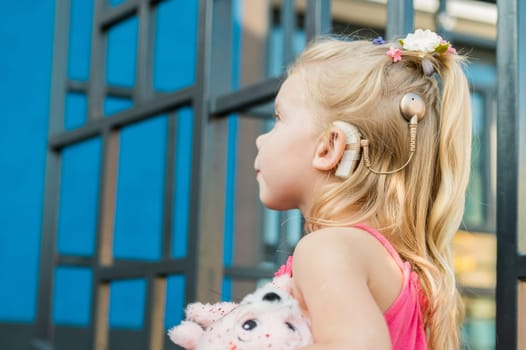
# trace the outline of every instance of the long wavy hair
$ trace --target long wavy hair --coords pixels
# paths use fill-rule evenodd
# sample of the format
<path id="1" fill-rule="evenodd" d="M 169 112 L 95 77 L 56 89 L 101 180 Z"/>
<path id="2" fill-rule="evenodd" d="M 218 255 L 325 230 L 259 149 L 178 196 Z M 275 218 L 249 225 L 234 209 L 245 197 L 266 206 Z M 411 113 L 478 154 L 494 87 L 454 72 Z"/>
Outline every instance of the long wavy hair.
<path id="1" fill-rule="evenodd" d="M 409 128 L 400 111 L 400 99 L 407 93 L 417 93 L 423 98 L 426 106 L 426 114 L 418 124 L 416 151 L 409 165 L 400 171 L 389 175 L 378 175 L 371 172 L 362 161 L 347 179 L 329 184 L 305 216 L 306 228 L 308 232 L 327 226 L 358 223 L 366 220 L 373 223 L 391 242 L 404 260 L 409 262 L 419 276 L 429 304 L 423 311 L 429 349 L 435 350 L 458 349 L 460 342 L 459 330 L 463 315 L 463 307 L 455 283 L 450 244 L 461 223 L 470 168 L 471 144 L 471 116 L 469 87 L 462 68 L 465 57 L 455 54 L 434 55 L 429 53 L 404 51 L 401 62 L 395 63 L 385 52 L 397 43 L 375 45 L 368 41 L 353 41 L 334 38 L 323 38 L 312 42 L 289 69 L 289 74 L 302 74 L 320 124 L 328 127 L 335 119 L 349 122 L 358 128 L 363 138 L 368 138 L 371 168 L 382 171 L 394 169 L 405 163 L 409 155 Z M 432 64 L 435 74 L 425 74 L 422 65 L 424 59 Z"/>

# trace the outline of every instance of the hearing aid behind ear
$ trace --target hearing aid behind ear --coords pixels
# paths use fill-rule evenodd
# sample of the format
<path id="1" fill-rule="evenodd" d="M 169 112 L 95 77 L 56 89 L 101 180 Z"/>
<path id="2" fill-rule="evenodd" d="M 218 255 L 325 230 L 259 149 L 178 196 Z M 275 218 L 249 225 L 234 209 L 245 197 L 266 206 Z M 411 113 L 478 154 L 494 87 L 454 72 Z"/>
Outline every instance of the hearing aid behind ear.
<path id="1" fill-rule="evenodd" d="M 351 124 L 343 121 L 334 121 L 333 124 L 344 132 L 345 138 L 346 148 L 336 169 L 335 175 L 339 177 L 344 179 L 348 177 L 356 167 L 360 159 L 360 134 L 357 128 Z"/>
<path id="2" fill-rule="evenodd" d="M 410 162 L 416 150 L 416 143 L 417 127 L 418 121 L 422 120 L 426 111 L 426 107 L 422 98 L 418 95 L 414 93 L 407 93 L 402 98 L 400 104 L 400 111 L 403 117 L 409 122 L 410 134 L 410 152 L 408 160 L 400 167 L 394 170 L 384 172 L 375 170 L 371 168 L 368 151 L 368 146 L 369 142 L 367 139 L 360 141 L 363 148 L 363 154 L 365 166 L 372 172 L 378 174 L 382 174 L 382 175 L 395 173 L 405 168 Z"/>

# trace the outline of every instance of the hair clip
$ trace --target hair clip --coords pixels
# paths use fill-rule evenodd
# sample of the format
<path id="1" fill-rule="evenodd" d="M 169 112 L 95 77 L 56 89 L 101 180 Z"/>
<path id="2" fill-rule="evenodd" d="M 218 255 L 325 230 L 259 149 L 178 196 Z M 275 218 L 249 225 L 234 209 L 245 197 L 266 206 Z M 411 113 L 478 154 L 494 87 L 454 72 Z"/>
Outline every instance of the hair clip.
<path id="1" fill-rule="evenodd" d="M 422 57 L 427 53 L 439 55 L 446 54 L 456 54 L 456 49 L 451 44 L 436 33 L 428 29 L 424 30 L 418 29 L 413 33 L 409 33 L 404 39 L 400 39 L 399 42 L 402 47 L 402 49 L 395 48 L 391 46 L 385 54 L 392 58 L 394 63 L 398 62 L 402 59 L 403 51 L 413 51 L 420 52 Z M 432 75 L 434 72 L 434 67 L 432 73 L 429 66 L 423 66 L 424 72 L 427 75 Z"/>
<path id="2" fill-rule="evenodd" d="M 382 45 L 386 43 L 382 36 L 378 36 L 378 37 L 372 40 L 372 43 L 375 45 Z"/>
<path id="3" fill-rule="evenodd" d="M 389 50 L 385 54 L 392 58 L 393 62 L 394 63 L 399 62 L 402 58 L 402 51 L 399 49 L 391 46 Z"/>

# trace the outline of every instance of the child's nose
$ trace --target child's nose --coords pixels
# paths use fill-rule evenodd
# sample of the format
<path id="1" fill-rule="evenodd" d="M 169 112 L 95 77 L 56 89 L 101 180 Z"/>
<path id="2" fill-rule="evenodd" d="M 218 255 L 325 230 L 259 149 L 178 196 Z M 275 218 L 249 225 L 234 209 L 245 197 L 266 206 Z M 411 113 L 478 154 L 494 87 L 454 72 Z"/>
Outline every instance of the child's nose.
<path id="1" fill-rule="evenodd" d="M 263 141 L 263 138 L 265 134 L 263 134 L 259 135 L 256 139 L 256 145 L 258 150 L 259 150 Z"/>

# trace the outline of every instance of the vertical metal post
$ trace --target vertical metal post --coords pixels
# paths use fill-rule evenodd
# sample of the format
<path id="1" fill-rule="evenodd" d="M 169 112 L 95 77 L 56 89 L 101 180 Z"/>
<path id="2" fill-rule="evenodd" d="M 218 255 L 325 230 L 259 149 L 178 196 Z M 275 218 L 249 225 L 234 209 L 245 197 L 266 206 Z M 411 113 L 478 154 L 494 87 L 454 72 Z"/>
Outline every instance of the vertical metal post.
<path id="1" fill-rule="evenodd" d="M 407 33 L 413 31 L 414 25 L 414 9 L 412 0 L 387 0 L 387 17 L 386 38 L 390 40 L 396 37 L 405 35 Z"/>
<path id="2" fill-rule="evenodd" d="M 153 92 L 153 81 L 152 77 L 153 65 L 153 54 L 154 50 L 153 46 L 155 33 L 154 30 L 154 15 L 155 7 L 151 7 L 148 1 L 144 1 L 139 4 L 138 14 L 139 26 L 137 51 L 136 72 L 136 81 L 134 95 L 134 100 L 139 103 L 141 99 L 146 99 L 150 98 Z"/>
<path id="3" fill-rule="evenodd" d="M 88 85 L 88 111 L 87 115 L 89 120 L 102 117 L 103 111 L 103 105 L 106 92 L 106 85 L 105 80 L 106 68 L 107 34 L 102 28 L 102 21 L 103 15 L 108 5 L 106 0 L 94 0 L 94 9 L 91 39 L 90 74 Z"/>
<path id="4" fill-rule="evenodd" d="M 285 66 L 289 64 L 293 60 L 294 56 L 293 47 L 294 40 L 294 36 L 296 28 L 294 1 L 292 0 L 282 0 L 281 5 L 281 23 L 283 35 L 283 62 Z"/>
<path id="5" fill-rule="evenodd" d="M 90 348 L 96 350 L 107 350 L 109 346 L 109 309 L 110 287 L 109 282 L 100 280 L 99 271 L 101 265 L 111 265 L 113 257 L 113 232 L 115 209 L 115 203 L 119 141 L 119 132 L 106 129 L 102 134 L 102 163 L 100 174 L 97 224 L 95 254 L 92 265 L 92 299 L 90 333 Z M 88 119 L 92 120 L 103 117 L 103 105 L 106 92 L 105 74 L 106 70 L 107 33 L 102 29 L 102 19 L 108 4 L 106 0 L 95 0 L 91 41 L 90 76 L 88 84 Z"/>
<path id="6" fill-rule="evenodd" d="M 520 82 L 519 74 L 525 72 L 519 70 L 519 36 L 524 33 L 519 32 L 519 0 L 498 0 L 497 5 L 498 12 L 497 35 L 497 117 L 497 216 L 497 278 L 496 301 L 497 306 L 496 325 L 496 350 L 517 349 L 517 310 L 518 306 L 517 299 L 518 295 L 517 290 L 518 268 L 519 261 L 517 239 L 518 235 L 518 192 L 519 132 L 520 128 L 519 121 L 520 111 L 519 104 L 520 88 L 524 86 L 524 82 Z"/>
<path id="7" fill-rule="evenodd" d="M 34 340 L 35 345 L 44 345 L 51 348 L 54 340 L 54 327 L 52 323 L 52 307 L 56 250 L 57 225 L 59 207 L 61 162 L 60 151 L 48 147 L 46 157 L 46 172 L 43 221 L 42 228 L 39 273 L 37 312 L 35 325 Z M 63 130 L 64 125 L 65 101 L 67 74 L 67 65 L 70 19 L 70 0 L 60 0 L 55 4 L 55 21 L 52 77 L 51 86 L 51 99 L 49 116 L 48 137 L 56 134 Z"/>
<path id="8" fill-rule="evenodd" d="M 199 21 L 197 71 L 195 88 L 193 141 L 192 148 L 192 177 L 190 187 L 193 195 L 190 202 L 189 237 L 189 246 L 188 253 L 193 261 L 191 275 L 196 276 L 196 283 L 187 283 L 186 297 L 206 301 L 218 300 L 223 278 L 223 248 L 225 195 L 224 191 L 226 171 L 227 125 L 227 118 L 210 119 L 208 102 L 210 97 L 230 90 L 232 75 L 230 62 L 232 57 L 232 0 L 206 0 L 199 3 Z"/>
<path id="9" fill-rule="evenodd" d="M 114 131 L 106 130 L 103 135 L 102 160 L 98 206 L 98 219 L 96 237 L 96 250 L 92 265 L 93 277 L 92 287 L 93 291 L 91 314 L 90 340 L 92 343 L 90 348 L 96 350 L 107 350 L 109 347 L 109 309 L 110 287 L 110 282 L 101 280 L 99 271 L 101 267 L 112 265 L 113 259 L 113 239 L 116 199 L 116 188 L 118 169 L 119 141 L 119 135 L 118 131 Z"/>
<path id="10" fill-rule="evenodd" d="M 317 0 L 308 0 L 307 7 L 305 23 L 305 28 L 308 41 L 321 34 L 330 33 L 331 29 L 331 1 Z"/>

